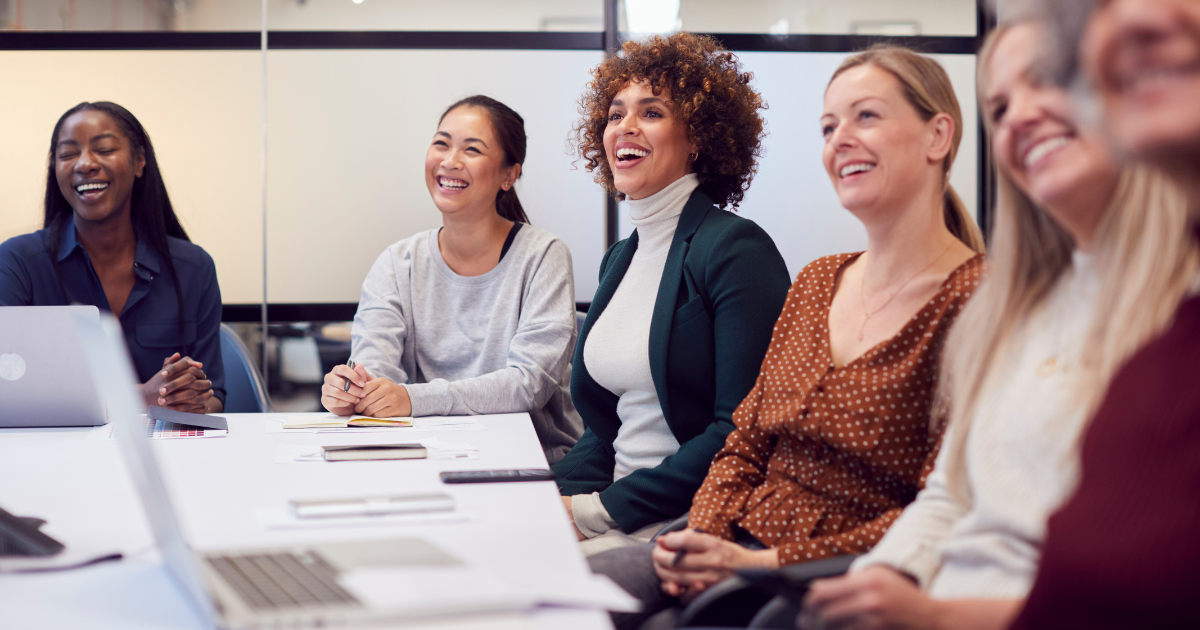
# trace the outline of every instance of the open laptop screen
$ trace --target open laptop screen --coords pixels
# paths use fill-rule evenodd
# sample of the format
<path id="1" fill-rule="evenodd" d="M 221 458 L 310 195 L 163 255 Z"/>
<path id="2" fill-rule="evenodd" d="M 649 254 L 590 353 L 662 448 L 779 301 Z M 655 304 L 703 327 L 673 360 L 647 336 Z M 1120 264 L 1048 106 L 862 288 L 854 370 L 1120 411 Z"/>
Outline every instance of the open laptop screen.
<path id="1" fill-rule="evenodd" d="M 143 404 L 138 394 L 138 385 L 119 322 L 110 314 L 102 312 L 99 319 L 76 317 L 75 324 L 92 378 L 97 389 L 105 393 L 116 436 L 129 472 L 138 491 L 158 545 L 166 562 L 169 572 L 184 590 L 188 599 L 203 617 L 207 627 L 214 627 L 216 617 L 211 598 L 205 589 L 195 557 L 185 541 L 140 415 Z"/>
<path id="2" fill-rule="evenodd" d="M 74 318 L 80 316 L 97 320 L 100 311 L 94 306 L 10 306 L 0 308 L 0 427 L 30 427 L 97 426 L 105 423 L 104 403 L 87 371 L 77 369 L 82 361 Z"/>

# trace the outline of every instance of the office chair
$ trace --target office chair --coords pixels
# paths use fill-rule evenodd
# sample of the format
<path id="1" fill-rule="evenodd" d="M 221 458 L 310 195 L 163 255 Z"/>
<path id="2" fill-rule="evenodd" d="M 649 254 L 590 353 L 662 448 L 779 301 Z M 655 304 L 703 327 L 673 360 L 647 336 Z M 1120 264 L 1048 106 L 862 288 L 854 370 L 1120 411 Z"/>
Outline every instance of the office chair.
<path id="1" fill-rule="evenodd" d="M 222 322 L 220 326 L 220 344 L 225 375 L 226 397 L 224 412 L 231 413 L 268 413 L 273 410 L 261 376 L 251 357 L 250 352 L 232 328 Z"/>
<path id="2" fill-rule="evenodd" d="M 576 311 L 575 317 L 577 330 L 577 333 L 581 332 L 587 313 L 582 311 Z"/>
<path id="3" fill-rule="evenodd" d="M 700 595 L 688 605 L 678 618 L 677 627 L 693 627 L 706 626 L 785 629 L 793 628 L 809 583 L 818 579 L 844 575 L 857 555 L 844 555 L 832 558 L 788 566 L 775 570 L 756 569 L 739 571 L 738 575 L 717 584 Z"/>

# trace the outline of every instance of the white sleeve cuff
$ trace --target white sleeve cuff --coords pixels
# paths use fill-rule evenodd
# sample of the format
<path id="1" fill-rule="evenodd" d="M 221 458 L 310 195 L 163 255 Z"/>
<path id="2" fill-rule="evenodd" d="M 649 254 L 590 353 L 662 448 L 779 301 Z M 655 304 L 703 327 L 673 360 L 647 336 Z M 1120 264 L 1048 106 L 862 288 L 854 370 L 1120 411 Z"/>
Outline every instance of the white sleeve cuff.
<path id="1" fill-rule="evenodd" d="M 927 589 L 940 568 L 940 559 L 935 549 L 925 544 L 917 544 L 907 549 L 886 546 L 881 543 L 871 551 L 855 560 L 849 569 L 850 573 L 858 572 L 870 566 L 879 565 L 887 566 L 915 578 L 922 589 Z"/>
<path id="2" fill-rule="evenodd" d="M 617 528 L 617 523 L 612 518 L 601 501 L 597 491 L 590 494 L 577 495 L 571 496 L 571 506 L 573 520 L 576 526 L 586 538 L 593 538 Z"/>

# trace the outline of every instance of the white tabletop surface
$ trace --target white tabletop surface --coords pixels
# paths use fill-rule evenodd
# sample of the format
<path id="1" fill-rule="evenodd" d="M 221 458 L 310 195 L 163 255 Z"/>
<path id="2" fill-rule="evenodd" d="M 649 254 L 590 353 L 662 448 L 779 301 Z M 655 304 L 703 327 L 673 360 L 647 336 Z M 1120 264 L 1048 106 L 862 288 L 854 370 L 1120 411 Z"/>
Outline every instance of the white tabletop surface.
<path id="1" fill-rule="evenodd" d="M 519 579 L 519 574 L 575 576 L 588 571 L 553 482 L 443 485 L 437 474 L 444 470 L 542 468 L 547 464 L 527 414 L 477 416 L 486 430 L 379 433 L 267 433 L 264 428 L 270 415 L 226 414 L 231 429 L 227 438 L 154 440 L 152 442 L 188 540 L 197 551 L 216 548 L 420 536 L 472 565 Z M 202 623 L 169 578 L 154 545 L 150 529 L 115 440 L 88 440 L 90 428 L 0 429 L 0 507 L 18 516 L 35 516 L 48 521 L 42 530 L 66 545 L 71 554 L 123 551 L 126 560 L 71 571 L 34 575 L 0 574 L 0 628 L 62 627 L 79 629 L 202 628 Z M 390 494 L 427 491 L 447 492 L 469 518 L 462 522 L 283 530 L 266 528 L 259 519 L 259 509 L 285 507 L 289 499 Z M 368 444 L 433 437 L 445 442 L 466 442 L 481 451 L 479 459 L 275 464 L 277 444 Z M 611 628 L 606 612 L 542 608 L 530 614 L 435 622 L 437 628 Z"/>

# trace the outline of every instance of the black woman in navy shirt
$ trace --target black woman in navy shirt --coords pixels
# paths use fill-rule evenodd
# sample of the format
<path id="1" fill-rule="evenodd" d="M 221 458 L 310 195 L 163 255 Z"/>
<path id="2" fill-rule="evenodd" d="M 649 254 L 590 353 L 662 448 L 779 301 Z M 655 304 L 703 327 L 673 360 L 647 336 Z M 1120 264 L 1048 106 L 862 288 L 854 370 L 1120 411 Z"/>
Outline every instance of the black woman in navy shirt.
<path id="1" fill-rule="evenodd" d="M 111 312 L 119 318 L 139 377 L 146 403 L 194 413 L 221 412 L 226 394 L 219 338 L 221 300 L 213 260 L 204 250 L 190 242 L 171 205 L 148 134 L 137 119 L 123 107 L 109 102 L 84 103 L 66 111 L 55 126 L 50 147 L 43 230 L 6 240 L 0 247 L 0 306 L 87 304 Z"/>

